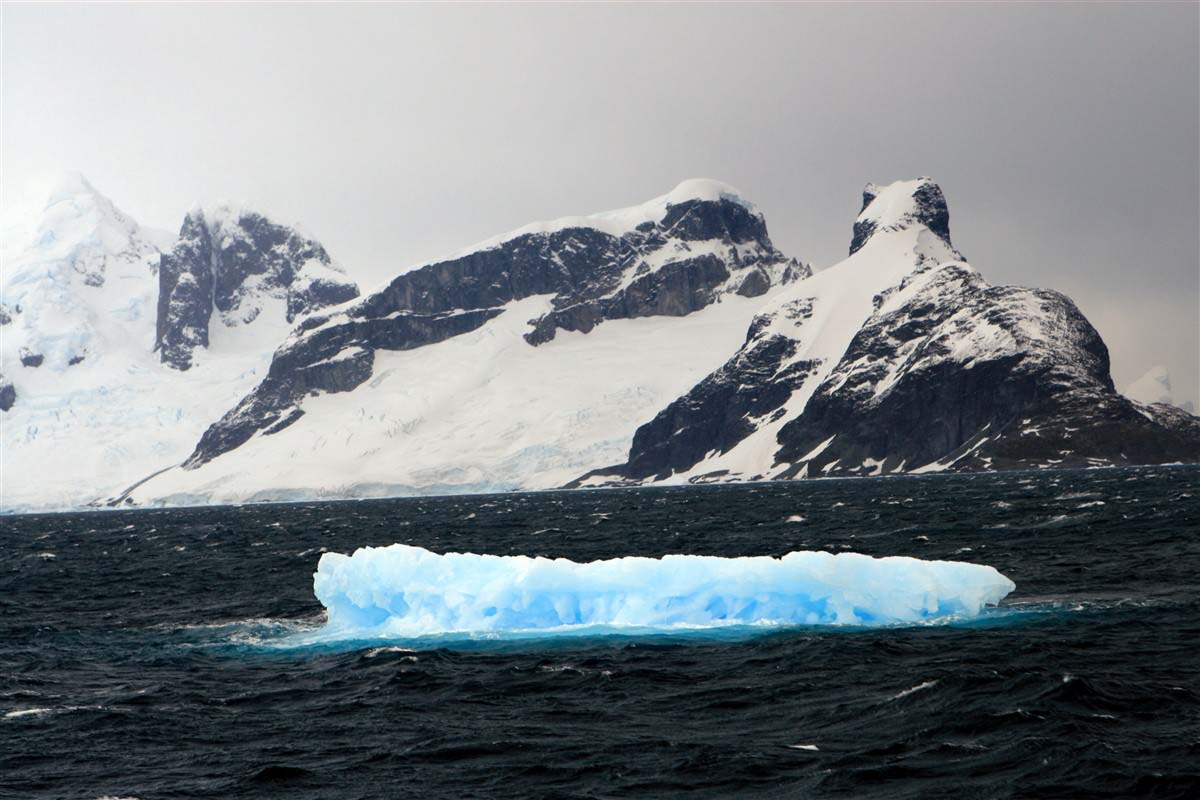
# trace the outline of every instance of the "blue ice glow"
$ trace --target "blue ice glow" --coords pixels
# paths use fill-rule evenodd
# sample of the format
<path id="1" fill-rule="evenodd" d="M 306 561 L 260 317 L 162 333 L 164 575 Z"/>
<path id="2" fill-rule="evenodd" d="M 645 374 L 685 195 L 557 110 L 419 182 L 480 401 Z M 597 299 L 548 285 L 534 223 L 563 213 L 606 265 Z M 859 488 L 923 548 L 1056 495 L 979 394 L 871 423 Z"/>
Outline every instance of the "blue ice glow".
<path id="1" fill-rule="evenodd" d="M 336 638 L 425 637 L 456 633 L 490 634 L 614 630 L 663 632 L 750 625 L 887 625 L 916 623 L 939 618 L 972 618 L 1010 593 L 1016 585 L 992 567 L 960 562 L 928 561 L 905 557 L 876 558 L 854 553 L 793 552 L 779 558 L 765 556 L 734 558 L 670 555 L 659 558 L 630 557 L 583 563 L 571 560 L 455 553 L 440 555 L 418 547 L 396 544 L 387 547 L 358 549 L 353 555 L 323 554 L 314 578 L 314 593 L 327 610 L 329 620 L 322 634 Z"/>

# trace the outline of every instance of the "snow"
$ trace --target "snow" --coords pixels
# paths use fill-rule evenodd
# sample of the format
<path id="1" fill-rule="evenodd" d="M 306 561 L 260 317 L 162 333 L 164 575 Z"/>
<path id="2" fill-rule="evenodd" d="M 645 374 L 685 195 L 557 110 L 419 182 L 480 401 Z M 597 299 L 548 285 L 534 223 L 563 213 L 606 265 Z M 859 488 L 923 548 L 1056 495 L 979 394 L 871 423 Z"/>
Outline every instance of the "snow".
<path id="1" fill-rule="evenodd" d="M 329 283 L 340 284 L 353 282 L 346 276 L 344 269 L 335 263 L 327 266 L 315 258 L 306 260 L 298 270 L 291 286 L 292 292 L 305 292 L 313 283 Z"/>
<path id="2" fill-rule="evenodd" d="M 132 497 L 146 503 L 218 502 L 544 489 L 560 486 L 593 469 L 625 461 L 635 430 L 736 352 L 761 300 L 730 296 L 686 317 L 650 317 L 607 321 L 587 334 L 561 331 L 553 341 L 533 348 L 522 337 L 532 320 L 549 309 L 549 296 L 536 296 L 508 304 L 503 313 L 475 331 L 415 350 L 376 352 L 372 378 L 352 392 L 310 396 L 301 402 L 305 414 L 282 432 L 256 438 L 194 470 L 172 469 L 139 488 Z"/>
<path id="3" fill-rule="evenodd" d="M 557 559 L 453 553 L 442 555 L 414 546 L 395 544 L 387 547 L 358 549 L 353 555 L 324 553 L 314 576 L 314 592 L 329 614 L 322 638 L 423 637 L 449 633 L 586 632 L 600 629 L 657 632 L 746 625 L 872 625 L 913 624 L 946 617 L 973 618 L 1012 592 L 1016 584 L 988 565 L 898 557 L 876 558 L 854 553 L 792 552 L 780 558 L 765 556 L 729 558 L 669 554 L 660 558 L 628 557 L 583 563 Z"/>
<path id="4" fill-rule="evenodd" d="M 491 249 L 524 235 L 550 233 L 572 228 L 590 228 L 619 237 L 632 231 L 645 222 L 658 222 L 665 217 L 668 207 L 692 200 L 713 201 L 726 200 L 738 203 L 753 213 L 759 214 L 757 207 L 743 198 L 738 190 L 722 182 L 709 179 L 690 179 L 682 182 L 668 193 L 641 204 L 625 208 L 588 215 L 564 217 L 552 220 L 535 222 L 504 234 L 490 238 L 454 253 L 441 260 L 451 260 L 480 251 Z"/>

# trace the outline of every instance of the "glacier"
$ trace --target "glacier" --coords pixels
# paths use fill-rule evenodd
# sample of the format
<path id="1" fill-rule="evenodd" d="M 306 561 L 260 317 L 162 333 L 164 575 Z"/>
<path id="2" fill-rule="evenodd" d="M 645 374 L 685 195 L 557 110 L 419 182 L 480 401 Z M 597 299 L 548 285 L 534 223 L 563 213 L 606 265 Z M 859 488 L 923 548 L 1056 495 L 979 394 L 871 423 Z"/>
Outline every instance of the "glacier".
<path id="1" fill-rule="evenodd" d="M 862 554 L 797 551 L 781 556 L 723 557 L 669 554 L 660 558 L 624 557 L 580 563 L 563 558 L 482 555 L 471 553 L 439 554 L 417 546 L 395 544 L 385 547 L 360 548 L 351 555 L 325 553 L 314 576 L 314 594 L 327 610 L 327 623 L 313 640 L 405 639 L 460 634 L 495 636 L 535 633 L 671 633 L 742 626 L 775 627 L 807 625 L 872 626 L 912 624 L 947 618 L 971 619 L 1015 590 L 1015 584 L 991 566 L 901 557 L 876 558 Z"/>

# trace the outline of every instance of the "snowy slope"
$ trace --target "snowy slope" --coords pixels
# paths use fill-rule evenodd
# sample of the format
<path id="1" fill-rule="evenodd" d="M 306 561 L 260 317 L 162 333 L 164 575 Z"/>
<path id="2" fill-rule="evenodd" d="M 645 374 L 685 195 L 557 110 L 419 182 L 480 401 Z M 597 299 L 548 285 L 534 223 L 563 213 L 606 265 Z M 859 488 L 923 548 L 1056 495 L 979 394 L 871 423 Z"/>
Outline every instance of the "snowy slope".
<path id="1" fill-rule="evenodd" d="M 48 192 L 43 202 L 4 232 L 4 271 L 0 295 L 4 342 L 0 356 L 18 387 L 24 382 L 14 367 L 24 354 L 27 362 L 42 357 L 42 367 L 65 368 L 71 360 L 86 360 L 88 353 L 153 344 L 155 280 L 160 249 L 172 240 L 170 234 L 142 228 L 92 187 L 80 174 L 66 174 Z"/>
<path id="2" fill-rule="evenodd" d="M 654 317 L 609 322 L 588 334 L 569 332 L 536 349 L 525 341 L 529 320 L 548 306 L 548 297 L 537 296 L 509 303 L 504 312 L 477 329 L 418 349 L 377 352 L 371 379 L 350 393 L 322 393 L 301 400 L 302 416 L 279 433 L 263 435 L 192 470 L 176 469 L 154 478 L 134 493 L 135 500 L 176 503 L 497 491 L 555 487 L 596 466 L 623 458 L 636 426 L 724 360 L 736 347 L 757 306 L 754 300 L 733 296 L 681 319 Z"/>
<path id="3" fill-rule="evenodd" d="M 184 375 L 162 363 L 155 349 L 160 254 L 172 246 L 173 236 L 143 228 L 77 175 L 68 175 L 16 225 L 6 231 L 3 282 L 0 286 L 0 372 L 12 395 L 0 407 L 0 506 L 3 510 L 76 508 L 127 485 L 130 475 L 145 474 L 180 461 L 208 425 L 262 378 L 273 350 L 290 332 L 285 301 L 264 304 L 252 325 L 213 325 L 207 354 L 197 368 Z"/>

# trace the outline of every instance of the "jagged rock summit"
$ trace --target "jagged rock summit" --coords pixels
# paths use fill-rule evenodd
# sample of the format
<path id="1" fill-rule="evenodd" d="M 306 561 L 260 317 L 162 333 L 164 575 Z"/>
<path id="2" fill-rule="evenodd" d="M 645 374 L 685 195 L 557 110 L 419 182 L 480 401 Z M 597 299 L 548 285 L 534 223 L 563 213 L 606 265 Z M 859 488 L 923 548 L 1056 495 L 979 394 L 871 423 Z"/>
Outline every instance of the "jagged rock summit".
<path id="1" fill-rule="evenodd" d="M 190 368 L 196 348 L 208 348 L 213 322 L 228 328 L 249 325 L 274 304 L 289 324 L 300 315 L 356 298 L 360 291 L 320 244 L 291 227 L 275 223 L 260 213 L 224 205 L 207 211 L 197 207 L 186 215 L 173 248 L 161 257 L 155 343 L 163 362 L 181 371 Z"/>
<path id="2" fill-rule="evenodd" d="M 942 190 L 938 184 L 927 176 L 914 180 L 898 181 L 883 187 L 868 182 L 863 192 L 862 210 L 854 223 L 849 255 L 853 255 L 877 232 L 889 232 L 919 226 L 932 232 L 950 248 L 949 211 Z"/>

